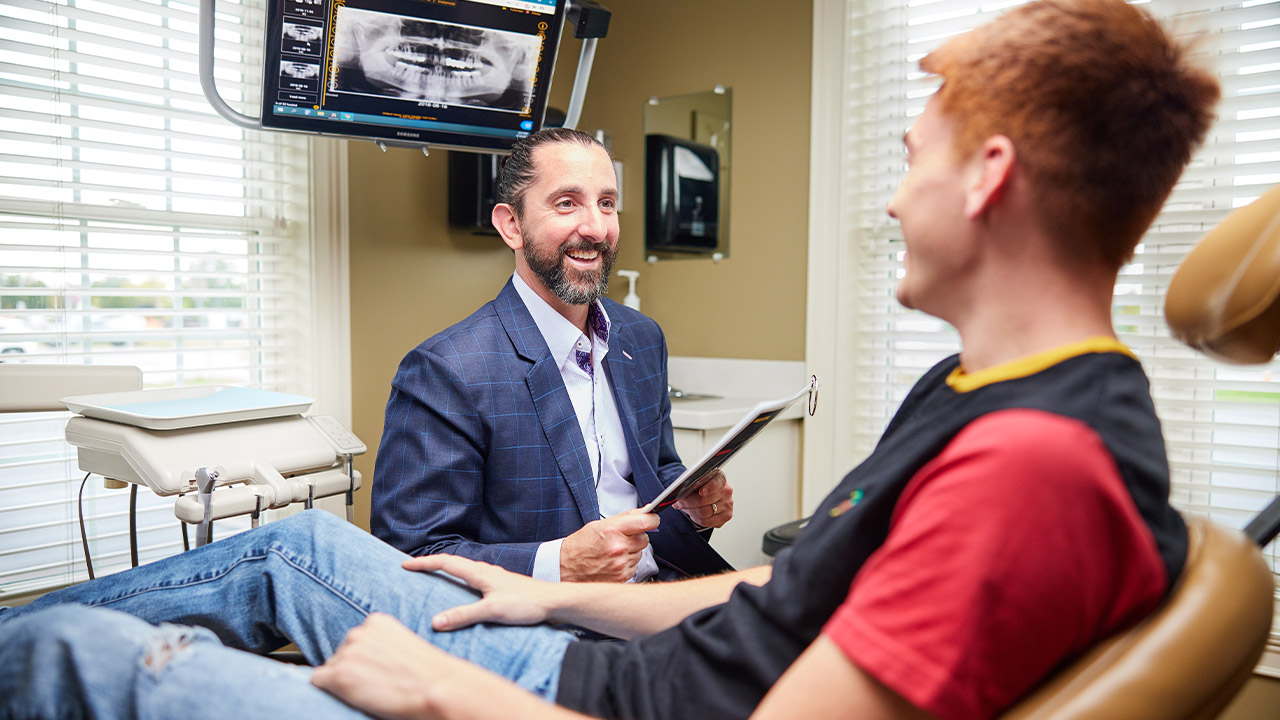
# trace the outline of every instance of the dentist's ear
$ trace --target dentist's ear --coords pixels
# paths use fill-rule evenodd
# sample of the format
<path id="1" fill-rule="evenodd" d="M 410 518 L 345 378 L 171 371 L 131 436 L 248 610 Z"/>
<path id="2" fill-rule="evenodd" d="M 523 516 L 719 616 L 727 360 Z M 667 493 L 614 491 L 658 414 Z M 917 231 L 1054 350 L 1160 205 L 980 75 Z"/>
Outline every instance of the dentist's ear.
<path id="1" fill-rule="evenodd" d="M 972 171 L 965 201 L 965 215 L 970 219 L 977 218 L 987 212 L 998 198 L 1011 177 L 1016 155 L 1012 141 L 1004 135 L 996 135 L 988 138 L 974 156 L 971 162 Z"/>
<path id="2" fill-rule="evenodd" d="M 506 244 L 513 250 L 519 250 L 524 246 L 519 222 L 514 209 L 509 203 L 498 203 L 493 209 L 491 216 L 491 222 Z"/>

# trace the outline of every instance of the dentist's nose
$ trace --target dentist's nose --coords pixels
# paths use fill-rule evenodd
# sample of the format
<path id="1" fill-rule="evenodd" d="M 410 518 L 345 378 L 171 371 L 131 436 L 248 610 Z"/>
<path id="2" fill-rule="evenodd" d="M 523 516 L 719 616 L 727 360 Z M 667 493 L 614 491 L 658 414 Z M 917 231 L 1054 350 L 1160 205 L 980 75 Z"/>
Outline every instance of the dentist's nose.
<path id="1" fill-rule="evenodd" d="M 600 208 L 592 207 L 586 210 L 580 224 L 578 232 L 581 236 L 595 240 L 602 240 L 608 235 L 609 217 Z"/>

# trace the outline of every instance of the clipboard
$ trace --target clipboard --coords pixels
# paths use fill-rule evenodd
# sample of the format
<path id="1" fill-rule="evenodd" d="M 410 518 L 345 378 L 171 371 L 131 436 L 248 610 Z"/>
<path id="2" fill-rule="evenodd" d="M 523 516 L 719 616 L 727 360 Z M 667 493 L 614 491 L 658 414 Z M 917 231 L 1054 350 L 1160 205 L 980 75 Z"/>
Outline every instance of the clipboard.
<path id="1" fill-rule="evenodd" d="M 711 472 L 720 467 L 739 451 L 773 420 L 784 412 L 797 400 L 817 391 L 817 378 L 813 377 L 797 394 L 778 400 L 760 402 L 722 436 L 703 457 L 663 490 L 655 499 L 642 508 L 644 512 L 659 512 L 695 492 L 710 479 Z"/>

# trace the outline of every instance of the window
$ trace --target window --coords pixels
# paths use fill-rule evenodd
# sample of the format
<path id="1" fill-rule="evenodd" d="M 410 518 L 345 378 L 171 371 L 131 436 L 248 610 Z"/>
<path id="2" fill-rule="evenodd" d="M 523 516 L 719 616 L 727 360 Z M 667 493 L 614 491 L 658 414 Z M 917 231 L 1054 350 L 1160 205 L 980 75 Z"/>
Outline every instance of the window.
<path id="1" fill-rule="evenodd" d="M 147 388 L 223 383 L 315 395 L 318 371 L 305 344 L 315 342 L 311 305 L 315 293 L 310 196 L 315 172 L 309 141 L 297 135 L 245 131 L 212 114 L 197 81 L 197 4 L 170 0 L 9 0 L 0 9 L 0 333 L 0 362 L 139 365 Z M 86 577 L 76 521 L 80 479 L 73 449 L 61 440 L 67 413 L 0 415 L 0 596 L 43 589 Z M 217 29 L 217 76 L 223 97 L 247 114 L 256 114 L 264 2 L 220 0 Z M 96 475 L 85 485 L 84 512 L 95 569 L 99 573 L 128 565 L 128 492 L 106 489 Z M 143 562 L 182 549 L 171 498 L 157 498 L 144 489 L 139 495 L 138 523 Z M 225 536 L 236 523 L 227 521 L 218 533 Z"/>
<path id="2" fill-rule="evenodd" d="M 918 59 L 949 37 L 973 27 L 1016 2 L 983 4 L 969 0 L 819 0 L 815 1 L 814 132 L 812 227 L 824 229 L 811 240 L 809 358 L 836 401 L 826 405 L 836 415 L 828 428 L 815 430 L 806 451 L 806 508 L 811 508 L 837 477 L 868 454 L 906 392 L 924 370 L 959 347 L 954 331 L 938 320 L 900 308 L 892 291 L 901 270 L 901 234 L 884 210 L 905 167 L 900 138 L 936 86 L 918 72 Z M 1173 502 L 1184 512 L 1207 516 L 1225 525 L 1241 527 L 1280 491 L 1280 362 L 1260 367 L 1233 367 L 1210 361 L 1172 339 L 1162 318 L 1163 296 L 1174 269 L 1199 237 L 1233 209 L 1248 203 L 1280 179 L 1280 1 L 1152 0 L 1143 5 L 1180 31 L 1201 34 L 1203 61 L 1216 70 L 1223 88 L 1218 120 L 1117 284 L 1113 313 L 1121 339 L 1140 356 L 1152 382 L 1156 406 L 1164 426 L 1173 477 Z M 1264 666 L 1280 675 L 1280 633 L 1275 633 Z M 1273 569 L 1278 569 L 1275 544 L 1265 551 Z M 831 227 L 839 228 L 840 243 L 830 243 Z"/>

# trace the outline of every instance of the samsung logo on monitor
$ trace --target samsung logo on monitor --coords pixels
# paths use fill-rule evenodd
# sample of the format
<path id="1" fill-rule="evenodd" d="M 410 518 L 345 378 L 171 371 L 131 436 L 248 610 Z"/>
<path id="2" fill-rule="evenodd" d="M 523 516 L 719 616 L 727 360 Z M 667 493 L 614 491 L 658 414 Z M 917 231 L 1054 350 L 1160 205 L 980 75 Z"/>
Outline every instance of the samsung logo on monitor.
<path id="1" fill-rule="evenodd" d="M 416 132 L 400 131 L 399 130 L 395 133 L 397 137 L 416 138 L 420 137 L 421 133 Z"/>

